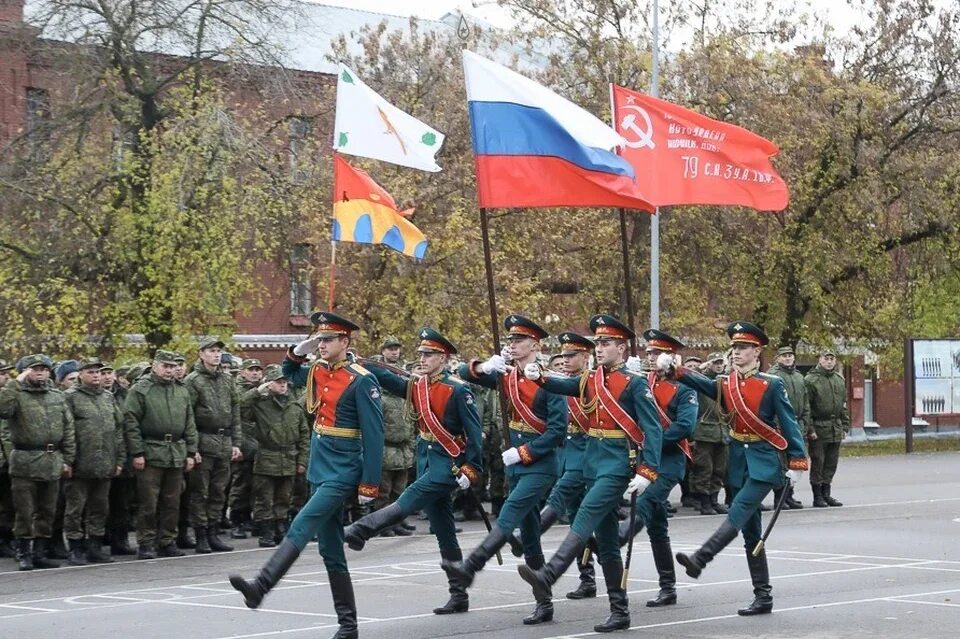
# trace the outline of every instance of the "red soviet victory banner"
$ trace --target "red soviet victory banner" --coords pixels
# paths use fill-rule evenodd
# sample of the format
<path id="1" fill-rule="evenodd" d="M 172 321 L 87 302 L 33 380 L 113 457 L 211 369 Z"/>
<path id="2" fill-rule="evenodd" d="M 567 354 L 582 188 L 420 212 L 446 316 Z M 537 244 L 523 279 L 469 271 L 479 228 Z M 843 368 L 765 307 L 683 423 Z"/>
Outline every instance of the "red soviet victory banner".
<path id="1" fill-rule="evenodd" d="M 740 205 L 763 211 L 780 211 L 789 203 L 788 187 L 771 165 L 770 158 L 780 151 L 775 144 L 743 128 L 715 120 L 669 102 L 612 84 L 612 96 L 614 127 L 627 143 L 620 154 L 635 168 L 637 188 L 647 200 L 657 206 L 702 204 L 707 205 Z"/>

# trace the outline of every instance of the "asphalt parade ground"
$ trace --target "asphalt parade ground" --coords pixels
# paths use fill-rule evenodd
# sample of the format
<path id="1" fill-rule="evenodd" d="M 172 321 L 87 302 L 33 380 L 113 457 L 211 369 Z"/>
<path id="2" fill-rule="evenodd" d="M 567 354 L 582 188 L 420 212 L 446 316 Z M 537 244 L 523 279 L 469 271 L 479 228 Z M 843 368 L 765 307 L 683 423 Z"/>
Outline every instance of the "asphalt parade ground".
<path id="1" fill-rule="evenodd" d="M 797 491 L 807 508 L 783 513 L 767 546 L 776 606 L 772 615 L 739 618 L 735 611 L 753 598 L 742 543 L 734 541 L 696 581 L 679 572 L 679 604 L 661 609 L 647 609 L 643 603 L 658 590 L 646 532 L 638 536 L 629 587 L 632 628 L 610 636 L 705 637 L 957 637 L 960 633 L 960 453 L 842 459 L 832 493 L 846 504 L 842 508 L 812 509 L 809 485 Z M 16 572 L 13 560 L 0 560 L 0 637 L 7 639 L 165 638 L 230 639 L 269 637 L 311 638 L 332 636 L 336 626 L 326 575 L 313 543 L 257 611 L 248 610 L 226 581 L 228 572 L 252 576 L 272 550 L 256 548 L 256 540 L 238 541 L 235 552 L 28 572 Z M 593 636 L 592 625 L 606 618 L 608 606 L 598 570 L 599 598 L 573 602 L 562 597 L 577 584 L 576 566 L 555 586 L 555 621 L 538 626 L 524 627 L 520 620 L 535 606 L 529 589 L 516 572 L 517 561 L 506 548 L 503 567 L 492 560 L 473 584 L 470 613 L 437 617 L 430 610 L 446 600 L 446 583 L 433 537 L 426 534 L 426 522 L 413 520 L 419 531 L 411 538 L 374 538 L 361 553 L 347 551 L 358 603 L 361 637 L 391 639 L 465 636 L 553 639 Z M 682 507 L 670 524 L 674 550 L 694 550 L 720 523 L 721 516 L 702 516 Z M 482 524 L 469 522 L 460 538 L 465 554 L 482 539 Z M 558 546 L 568 527 L 557 526 L 543 537 L 547 555 Z"/>

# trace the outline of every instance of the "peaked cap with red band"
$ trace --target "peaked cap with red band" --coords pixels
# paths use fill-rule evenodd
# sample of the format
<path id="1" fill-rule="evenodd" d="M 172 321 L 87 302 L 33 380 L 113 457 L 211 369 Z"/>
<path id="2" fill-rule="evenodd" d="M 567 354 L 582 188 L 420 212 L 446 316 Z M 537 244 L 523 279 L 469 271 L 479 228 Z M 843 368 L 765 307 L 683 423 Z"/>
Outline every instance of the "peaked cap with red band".
<path id="1" fill-rule="evenodd" d="M 314 335 L 322 337 L 333 337 L 341 335 L 345 335 L 349 336 L 352 331 L 360 330 L 358 326 L 349 320 L 327 311 L 319 311 L 312 314 L 310 318 L 315 327 Z"/>
<path id="2" fill-rule="evenodd" d="M 420 352 L 433 352 L 442 353 L 448 355 L 455 354 L 458 352 L 455 346 L 441 334 L 434 329 L 427 327 L 423 327 L 418 334 L 419 341 L 417 351 Z"/>
<path id="3" fill-rule="evenodd" d="M 611 315 L 599 314 L 592 317 L 589 324 L 591 330 L 597 338 L 611 338 L 623 340 L 635 339 L 636 335 L 633 331 L 619 320 Z"/>
<path id="4" fill-rule="evenodd" d="M 736 321 L 727 326 L 727 333 L 732 344 L 739 343 L 745 343 L 760 347 L 765 346 L 769 343 L 769 339 L 762 329 L 751 323 L 744 321 Z"/>
<path id="5" fill-rule="evenodd" d="M 504 319 L 504 326 L 508 333 L 508 339 L 513 336 L 522 337 L 528 337 L 538 341 L 548 337 L 548 332 L 530 319 L 518 314 L 511 314 Z"/>
<path id="6" fill-rule="evenodd" d="M 589 339 L 576 333 L 570 332 L 565 332 L 558 335 L 557 338 L 561 347 L 561 355 L 573 354 L 581 352 L 591 352 L 594 348 L 593 342 Z"/>
<path id="7" fill-rule="evenodd" d="M 679 340 L 664 332 L 657 329 L 648 329 L 642 335 L 646 343 L 646 350 L 658 350 L 673 353 L 685 348 L 685 344 Z"/>

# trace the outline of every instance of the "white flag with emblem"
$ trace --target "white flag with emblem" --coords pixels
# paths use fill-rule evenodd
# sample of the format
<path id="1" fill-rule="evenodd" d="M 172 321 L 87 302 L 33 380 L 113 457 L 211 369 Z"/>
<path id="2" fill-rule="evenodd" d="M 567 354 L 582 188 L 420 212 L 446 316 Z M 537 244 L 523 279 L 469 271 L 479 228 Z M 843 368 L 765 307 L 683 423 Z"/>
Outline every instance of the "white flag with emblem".
<path id="1" fill-rule="evenodd" d="M 362 82 L 353 71 L 344 65 L 339 64 L 333 149 L 341 153 L 380 160 L 403 166 L 434 172 L 442 171 L 435 160 L 435 156 L 441 147 L 445 136 L 417 119 L 392 105 Z"/>

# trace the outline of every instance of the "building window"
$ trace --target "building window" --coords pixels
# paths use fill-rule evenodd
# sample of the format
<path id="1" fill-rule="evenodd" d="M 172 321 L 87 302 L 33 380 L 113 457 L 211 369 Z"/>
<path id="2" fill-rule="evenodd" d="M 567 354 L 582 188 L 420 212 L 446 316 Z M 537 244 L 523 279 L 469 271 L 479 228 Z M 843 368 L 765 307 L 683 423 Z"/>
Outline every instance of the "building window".
<path id="1" fill-rule="evenodd" d="M 26 128 L 26 134 L 32 150 L 36 152 L 48 137 L 49 132 L 45 125 L 51 118 L 49 91 L 41 88 L 27 87 L 26 92 L 26 112 L 25 116 Z"/>
<path id="2" fill-rule="evenodd" d="M 309 176 L 308 165 L 306 155 L 307 141 L 312 130 L 312 124 L 309 119 L 302 117 L 291 117 L 289 121 L 289 132 L 290 136 L 288 157 L 292 179 L 294 183 L 301 183 L 307 180 Z"/>
<path id="3" fill-rule="evenodd" d="M 312 285 L 309 258 L 311 244 L 295 244 L 290 257 L 290 315 L 309 315 L 312 308 Z"/>

